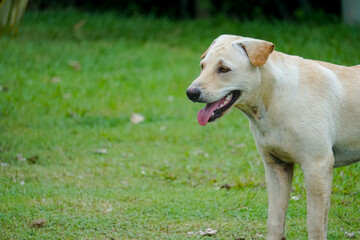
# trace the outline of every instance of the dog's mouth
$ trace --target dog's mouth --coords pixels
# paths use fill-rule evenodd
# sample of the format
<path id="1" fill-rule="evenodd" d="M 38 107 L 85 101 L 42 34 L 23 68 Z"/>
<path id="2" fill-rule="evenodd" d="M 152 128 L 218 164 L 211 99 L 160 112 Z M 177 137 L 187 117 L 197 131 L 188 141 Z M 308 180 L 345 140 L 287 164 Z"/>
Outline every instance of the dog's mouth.
<path id="1" fill-rule="evenodd" d="M 217 119 L 223 116 L 228 109 L 233 105 L 240 96 L 242 92 L 238 90 L 234 90 L 222 98 L 217 101 L 210 103 L 209 103 L 202 109 L 198 112 L 198 121 L 200 125 L 204 126 L 209 122 L 215 121 Z"/>

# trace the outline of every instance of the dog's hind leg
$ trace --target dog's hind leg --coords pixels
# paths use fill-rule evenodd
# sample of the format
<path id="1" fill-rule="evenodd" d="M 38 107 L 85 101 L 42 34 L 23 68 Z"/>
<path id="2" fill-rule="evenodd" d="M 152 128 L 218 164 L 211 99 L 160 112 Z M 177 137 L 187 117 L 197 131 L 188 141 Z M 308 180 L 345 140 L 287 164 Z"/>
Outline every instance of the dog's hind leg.
<path id="1" fill-rule="evenodd" d="M 267 234 L 267 240 L 280 240 L 285 239 L 284 233 L 286 212 L 288 205 L 291 187 L 292 180 L 293 176 L 294 164 L 285 163 L 280 160 L 271 154 L 266 152 L 260 151 L 262 156 L 265 168 L 266 181 L 268 194 L 268 205 Z"/>

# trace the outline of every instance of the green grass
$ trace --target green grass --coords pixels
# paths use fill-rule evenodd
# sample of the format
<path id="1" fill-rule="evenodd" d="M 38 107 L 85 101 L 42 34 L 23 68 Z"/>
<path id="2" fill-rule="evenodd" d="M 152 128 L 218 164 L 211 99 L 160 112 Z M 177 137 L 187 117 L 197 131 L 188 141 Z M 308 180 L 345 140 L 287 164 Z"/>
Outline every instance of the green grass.
<path id="1" fill-rule="evenodd" d="M 165 19 L 139 18 L 123 18 L 111 13 L 99 14 L 71 11 L 29 12 L 25 15 L 17 38 L 7 37 L 0 38 L 0 160 L 0 238 L 5 239 L 234 239 L 242 237 L 246 239 L 263 239 L 266 233 L 267 200 L 263 167 L 248 127 L 248 121 L 240 111 L 235 110 L 216 123 L 201 128 L 196 119 L 197 111 L 204 106 L 187 101 L 185 90 L 199 72 L 199 57 L 216 36 L 228 33 L 265 39 L 274 42 L 277 50 L 310 58 L 348 65 L 360 64 L 360 29 L 336 24 L 311 25 L 280 22 L 242 22 L 223 19 L 188 21 L 172 21 Z M 328 239 L 347 239 L 345 232 L 359 232 L 360 210 L 360 164 L 335 170 Z M 290 201 L 286 234 L 289 239 L 306 239 L 306 203 L 303 179 L 300 169 L 296 168 L 292 196 L 300 196 L 299 201 Z M 209 227 L 220 231 L 213 237 L 188 236 L 186 232 L 202 230 Z M 145 121 L 136 125 L 129 121 L 132 112 L 145 115 Z M 31 227 L 32 220 L 46 218 L 46 225 L 40 228 Z M 98 155 L 92 151 L 102 148 L 108 149 L 108 154 Z M 82 20 L 87 22 L 77 31 L 73 26 Z M 228 190 L 219 187 L 225 184 L 233 186 Z M 78 71 L 73 66 L 74 62 L 81 67 Z M 18 153 L 28 160 L 22 162 Z M 359 233 L 352 239 L 360 239 Z"/>

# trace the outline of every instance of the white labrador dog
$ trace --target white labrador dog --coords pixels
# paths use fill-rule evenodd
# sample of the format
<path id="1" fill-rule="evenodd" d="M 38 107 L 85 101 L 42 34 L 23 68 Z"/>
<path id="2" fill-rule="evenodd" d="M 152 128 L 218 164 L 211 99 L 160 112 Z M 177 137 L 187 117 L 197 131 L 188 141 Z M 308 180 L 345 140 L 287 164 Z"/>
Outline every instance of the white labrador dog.
<path id="1" fill-rule="evenodd" d="M 309 60 L 274 51 L 274 44 L 262 40 L 230 35 L 222 35 L 215 40 L 201 58 L 201 74 L 187 90 L 187 95 L 190 100 L 207 104 L 198 114 L 198 121 L 202 126 L 221 117 L 233 106 L 244 112 L 250 120 L 250 128 L 263 161 L 265 167 L 268 201 L 267 239 L 285 239 L 284 230 L 285 218 L 295 163 L 299 164 L 304 174 L 307 200 L 307 226 L 309 239 L 326 239 L 328 215 L 330 204 L 333 168 L 351 164 L 360 161 L 360 65 L 352 67 L 341 66 L 319 61 Z"/>

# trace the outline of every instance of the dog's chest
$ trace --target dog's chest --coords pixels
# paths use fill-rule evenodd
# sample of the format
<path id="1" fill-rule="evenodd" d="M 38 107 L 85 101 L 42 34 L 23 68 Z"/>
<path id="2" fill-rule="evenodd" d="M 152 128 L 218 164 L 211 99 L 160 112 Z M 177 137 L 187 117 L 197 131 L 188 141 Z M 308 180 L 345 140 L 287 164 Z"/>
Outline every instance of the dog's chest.
<path id="1" fill-rule="evenodd" d="M 285 162 L 292 163 L 295 161 L 292 151 L 292 143 L 293 139 L 289 139 L 286 128 L 282 127 L 277 128 L 272 126 L 267 126 L 268 124 L 266 122 L 262 123 L 250 121 L 250 129 L 258 147 L 267 152 L 270 153 Z"/>

